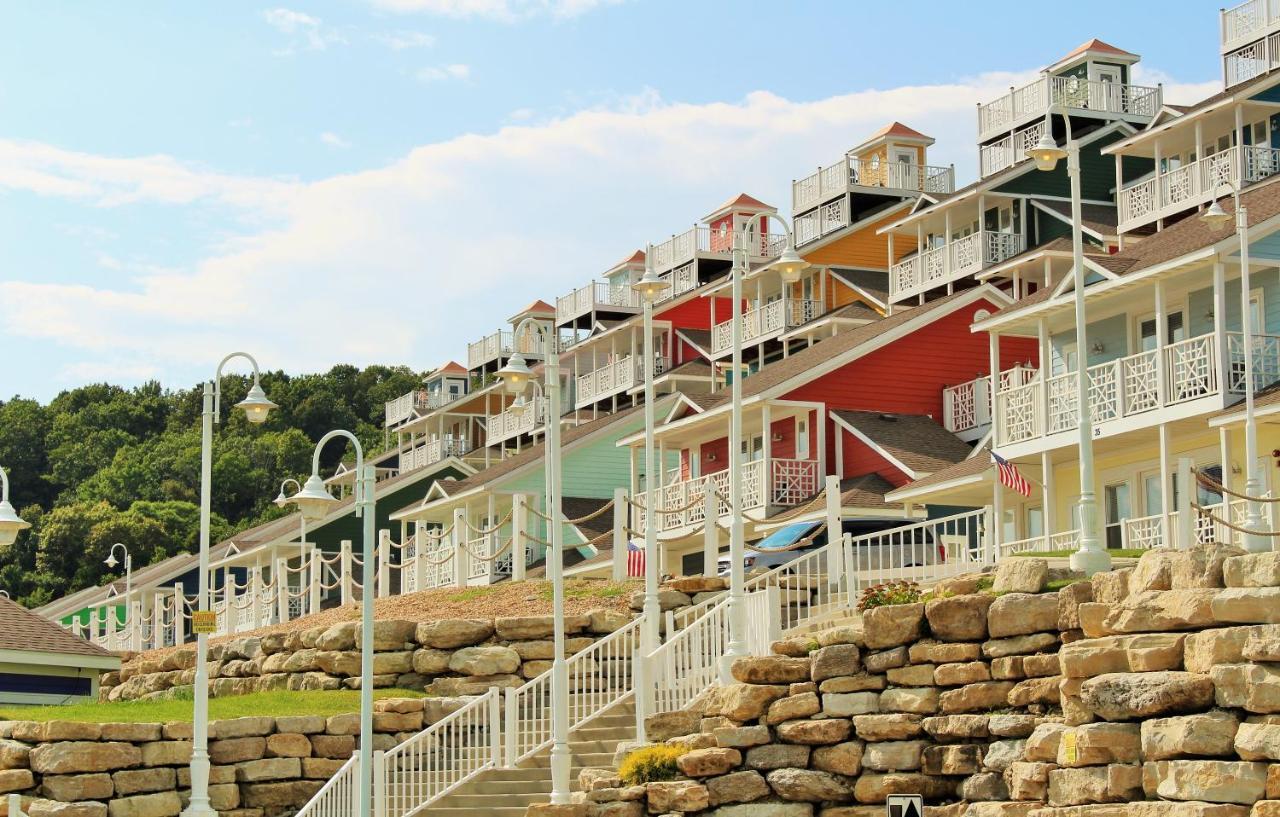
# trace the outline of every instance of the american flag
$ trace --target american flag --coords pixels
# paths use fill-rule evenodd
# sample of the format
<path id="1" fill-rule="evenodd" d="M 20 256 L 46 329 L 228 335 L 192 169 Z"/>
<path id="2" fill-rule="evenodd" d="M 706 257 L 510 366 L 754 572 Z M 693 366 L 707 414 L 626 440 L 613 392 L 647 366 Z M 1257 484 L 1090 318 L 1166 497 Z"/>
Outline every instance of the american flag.
<path id="1" fill-rule="evenodd" d="M 644 548 L 632 541 L 628 541 L 627 551 L 626 572 L 627 578 L 641 578 L 645 576 L 646 565 Z"/>
<path id="2" fill-rule="evenodd" d="M 1029 498 L 1032 491 L 1030 482 L 1019 472 L 1015 465 L 991 451 L 992 459 L 997 468 L 999 479 L 1003 485 Z"/>

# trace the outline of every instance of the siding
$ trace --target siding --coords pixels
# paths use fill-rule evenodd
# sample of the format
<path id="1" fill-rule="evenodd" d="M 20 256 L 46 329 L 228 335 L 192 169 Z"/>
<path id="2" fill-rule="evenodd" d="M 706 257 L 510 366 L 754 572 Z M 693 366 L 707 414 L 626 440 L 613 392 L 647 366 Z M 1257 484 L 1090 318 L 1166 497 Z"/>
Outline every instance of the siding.
<path id="1" fill-rule="evenodd" d="M 1122 138 L 1120 134 L 1109 134 L 1082 147 L 1081 154 L 1081 186 L 1083 198 L 1101 201 L 1112 201 L 1111 191 L 1115 185 L 1115 157 L 1101 155 L 1100 149 Z M 1033 168 L 995 188 L 993 192 L 1028 195 L 1048 195 L 1064 197 L 1070 196 L 1070 187 L 1066 171 L 1066 161 L 1060 161 L 1053 171 L 1038 171 Z M 1146 173 L 1155 165 L 1148 159 Z"/>
<path id="2" fill-rule="evenodd" d="M 1091 348 L 1088 357 L 1088 366 L 1105 363 L 1128 355 L 1128 315 L 1117 315 L 1106 319 L 1088 324 L 1087 329 L 1088 342 Z M 1050 337 L 1051 351 L 1051 373 L 1058 374 L 1066 371 L 1063 352 L 1065 346 L 1075 341 L 1075 329 L 1055 335 Z M 1104 347 L 1101 354 L 1095 354 L 1091 347 L 1100 342 Z"/>
<path id="3" fill-rule="evenodd" d="M 893 216 L 886 217 L 852 233 L 841 237 L 827 245 L 812 251 L 800 250 L 801 255 L 812 264 L 855 267 L 865 269 L 888 270 L 888 235 L 876 235 L 877 229 L 902 217 L 900 212 Z M 895 261 L 916 250 L 915 239 L 896 234 L 894 238 Z"/>
<path id="4" fill-rule="evenodd" d="M 1264 334 L 1280 334 L 1280 270 L 1270 269 L 1251 274 L 1251 288 L 1263 290 Z M 1213 303 L 1213 290 L 1210 286 L 1193 292 L 1188 296 L 1188 312 L 1187 319 L 1190 337 L 1213 332 L 1213 318 L 1211 314 Z M 1226 320 L 1227 331 L 1240 331 L 1242 327 L 1241 312 L 1240 278 L 1225 280 Z"/>

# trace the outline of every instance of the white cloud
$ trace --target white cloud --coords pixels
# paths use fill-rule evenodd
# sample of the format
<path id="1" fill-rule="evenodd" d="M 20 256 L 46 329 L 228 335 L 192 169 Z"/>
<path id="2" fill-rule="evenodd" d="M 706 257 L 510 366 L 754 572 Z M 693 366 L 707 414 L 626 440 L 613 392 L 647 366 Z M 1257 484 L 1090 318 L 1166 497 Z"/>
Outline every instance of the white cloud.
<path id="1" fill-rule="evenodd" d="M 470 77 L 470 67 L 465 64 L 447 64 L 449 65 L 425 67 L 419 70 L 415 76 L 422 82 L 430 83 L 448 80 L 464 80 Z"/>
<path id="2" fill-rule="evenodd" d="M 682 230 L 719 203 L 743 190 L 789 211 L 790 181 L 834 160 L 871 132 L 895 118 L 939 139 L 928 156 L 933 164 L 956 163 L 960 185 L 972 178 L 976 167 L 975 103 L 992 99 L 1033 74 L 989 74 L 948 84 L 865 91 L 799 103 L 762 91 L 733 102 L 693 104 L 665 101 L 653 92 L 573 114 L 425 144 L 385 166 L 308 182 L 222 174 L 165 156 L 126 158 L 94 156 L 36 144 L 0 140 L 0 186 L 100 207 L 124 207 L 140 201 L 213 208 L 230 216 L 236 237 L 195 256 L 180 270 L 129 265 L 94 285 L 60 282 L 45 269 L 11 270 L 0 284 L 0 324 L 10 334 L 63 347 L 87 367 L 152 367 L 167 375 L 205 364 L 247 340 L 264 365 L 298 371 L 323 369 L 338 361 L 406 363 L 422 369 L 465 356 L 465 344 L 497 328 L 514 309 L 535 298 L 551 299 L 581 285 L 639 246 Z M 1176 99 L 1198 87 L 1169 85 L 1168 96 Z"/>
<path id="3" fill-rule="evenodd" d="M 423 32 L 408 30 L 403 30 L 373 35 L 375 40 L 396 51 L 417 48 L 425 48 L 433 46 L 437 40 L 434 36 Z"/>
<path id="4" fill-rule="evenodd" d="M 476 18 L 513 22 L 541 16 L 564 19 L 575 17 L 605 6 L 617 4 L 623 0 L 370 0 L 376 7 L 397 12 L 412 12 L 459 19 Z"/>
<path id="5" fill-rule="evenodd" d="M 325 145 L 338 149 L 346 149 L 351 147 L 351 143 L 332 132 L 323 132 L 319 138 Z"/>
<path id="6" fill-rule="evenodd" d="M 253 124 L 253 119 L 250 117 L 243 117 L 228 121 L 228 126 L 235 129 L 242 129 L 251 128 Z"/>
<path id="7" fill-rule="evenodd" d="M 304 13 L 285 8 L 275 8 L 262 11 L 263 19 L 279 32 L 291 37 L 291 46 L 276 53 L 287 55 L 295 52 L 299 44 L 310 50 L 323 50 L 333 44 L 346 43 L 345 37 L 335 29 L 324 25 L 321 19 Z"/>

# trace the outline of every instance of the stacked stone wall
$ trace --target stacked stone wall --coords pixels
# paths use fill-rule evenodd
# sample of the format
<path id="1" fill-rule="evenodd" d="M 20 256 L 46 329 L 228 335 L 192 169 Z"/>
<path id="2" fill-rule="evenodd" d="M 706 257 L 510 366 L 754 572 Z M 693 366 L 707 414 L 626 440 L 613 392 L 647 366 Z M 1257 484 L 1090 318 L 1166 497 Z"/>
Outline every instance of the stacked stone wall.
<path id="1" fill-rule="evenodd" d="M 1042 560 L 1013 560 L 996 574 L 996 592 L 979 592 L 976 576 L 944 582 L 927 602 L 872 608 L 859 623 L 777 643 L 772 656 L 742 659 L 733 666 L 734 683 L 717 689 L 691 710 L 651 717 L 648 738 L 686 747 L 676 780 L 627 787 L 612 769 L 584 771 L 581 802 L 559 809 L 590 817 L 640 817 L 646 813 L 718 817 L 881 817 L 889 794 L 923 794 L 928 817 L 1269 817 L 1280 814 L 1280 552 L 1249 555 L 1217 545 L 1179 552 L 1151 551 L 1132 568 L 1104 573 L 1053 592 L 1041 591 L 1050 573 Z"/>

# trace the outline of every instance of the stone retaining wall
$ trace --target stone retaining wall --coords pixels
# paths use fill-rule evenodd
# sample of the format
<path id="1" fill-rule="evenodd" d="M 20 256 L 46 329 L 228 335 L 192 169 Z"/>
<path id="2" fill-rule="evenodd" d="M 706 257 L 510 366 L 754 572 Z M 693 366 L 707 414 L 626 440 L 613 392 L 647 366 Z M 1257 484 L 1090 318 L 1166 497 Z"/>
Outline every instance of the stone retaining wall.
<path id="1" fill-rule="evenodd" d="M 482 694 L 491 686 L 517 686 L 551 668 L 553 623 L 551 616 L 525 616 L 488 619 L 445 619 L 427 622 L 384 620 L 375 622 L 374 686 L 378 688 L 396 687 L 449 696 Z M 209 678 L 213 697 L 273 690 L 325 690 L 358 687 L 361 665 L 359 620 L 339 624 L 223 641 L 210 646 Z M 121 671 L 102 674 L 99 697 L 110 701 L 162 697 L 177 689 L 189 689 L 194 682 L 195 646 L 182 649 L 125 654 Z M 631 614 L 603 609 L 566 617 L 566 652 L 572 655 L 630 622 Z M 670 580 L 658 593 L 662 612 L 678 611 L 719 593 L 725 587 L 723 579 L 696 577 Z M 644 594 L 636 593 L 631 600 L 631 610 L 640 611 Z"/>
<path id="2" fill-rule="evenodd" d="M 663 814 L 723 817 L 881 817 L 889 793 L 923 793 L 928 817 L 1265 817 L 1280 815 L 1280 553 L 1245 555 L 1233 548 L 1206 546 L 1183 552 L 1151 551 L 1132 569 L 1104 573 L 1052 593 L 981 593 L 972 577 L 945 582 L 931 601 L 870 610 L 859 627 L 844 627 L 774 645 L 775 656 L 739 660 L 732 670 L 737 683 L 715 690 L 693 710 L 651 717 L 648 737 L 687 747 L 679 780 L 625 787 L 612 769 L 583 772 L 585 792 L 573 806 L 535 806 L 531 812 L 617 817 Z M 995 588 L 1039 590 L 1048 572 L 1042 560 L 1019 560 L 1000 570 Z"/>
<path id="3" fill-rule="evenodd" d="M 0 815 L 7 815 L 7 794 L 20 792 L 29 817 L 174 817 L 186 806 L 189 794 L 192 726 L 187 722 L 157 723 L 109 723 L 0 721 Z M 209 789 L 212 805 L 224 817 L 278 817 L 295 813 L 358 749 L 359 717 L 357 713 L 330 716 L 249 717 L 211 722 L 209 747 L 212 766 Z M 374 749 L 387 749 L 458 708 L 465 700 L 447 698 L 386 699 L 375 702 Z"/>

